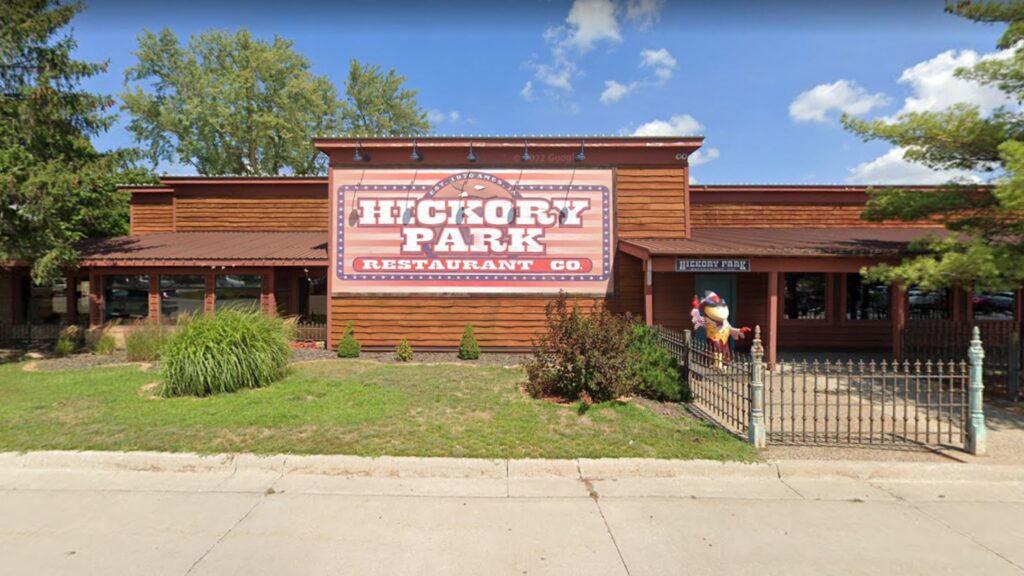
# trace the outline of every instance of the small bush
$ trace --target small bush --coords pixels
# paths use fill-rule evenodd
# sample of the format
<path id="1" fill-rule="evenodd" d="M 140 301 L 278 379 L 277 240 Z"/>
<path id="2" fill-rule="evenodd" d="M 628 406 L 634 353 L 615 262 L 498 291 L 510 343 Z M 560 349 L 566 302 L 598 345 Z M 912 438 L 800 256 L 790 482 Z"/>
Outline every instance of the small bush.
<path id="1" fill-rule="evenodd" d="M 395 354 L 398 361 L 403 362 L 408 362 L 413 358 L 414 350 L 407 340 L 403 338 L 397 346 Z"/>
<path id="2" fill-rule="evenodd" d="M 135 362 L 152 362 L 160 359 L 163 351 L 173 335 L 173 330 L 168 326 L 163 324 L 144 321 L 140 321 L 129 327 L 125 334 L 125 347 L 128 360 Z"/>
<path id="3" fill-rule="evenodd" d="M 465 360 L 475 360 L 479 358 L 480 354 L 480 349 L 475 337 L 472 325 L 467 323 L 461 339 L 458 351 L 458 358 Z"/>
<path id="4" fill-rule="evenodd" d="M 163 396 L 203 396 L 224 392 L 232 392 L 245 388 L 256 388 L 268 385 L 284 376 L 291 353 L 290 342 L 294 334 L 294 324 L 277 317 L 262 314 L 256 311 L 224 310 L 214 315 L 199 316 L 181 328 L 165 349 L 161 369 L 163 380 L 160 391 Z"/>
<path id="5" fill-rule="evenodd" d="M 338 357 L 343 358 L 359 358 L 361 351 L 361 345 L 354 335 L 354 329 L 353 322 L 349 321 L 338 346 L 337 353 Z"/>
<path id="6" fill-rule="evenodd" d="M 99 337 L 94 347 L 95 353 L 102 355 L 113 355 L 116 350 L 116 341 L 113 335 L 106 332 L 103 332 Z"/>
<path id="7" fill-rule="evenodd" d="M 640 396 L 660 401 L 683 402 L 692 402 L 692 394 L 677 360 L 661 344 L 655 331 L 646 325 L 638 324 L 634 327 L 629 349 L 630 353 L 630 378 L 635 386 L 635 393 Z"/>
<path id="8" fill-rule="evenodd" d="M 84 343 L 84 333 L 80 327 L 72 325 L 62 329 L 54 345 L 53 352 L 55 356 L 64 357 L 78 352 L 82 347 Z"/>
<path id="9" fill-rule="evenodd" d="M 527 391 L 535 397 L 557 397 L 573 401 L 583 398 L 596 402 L 611 400 L 632 392 L 633 384 L 630 378 L 630 362 L 631 322 L 626 318 L 614 315 L 605 309 L 596 307 L 588 314 L 583 314 L 575 304 L 570 307 L 566 294 L 562 291 L 557 298 L 546 306 L 546 330 L 535 342 L 533 355 L 525 364 L 528 377 Z"/>

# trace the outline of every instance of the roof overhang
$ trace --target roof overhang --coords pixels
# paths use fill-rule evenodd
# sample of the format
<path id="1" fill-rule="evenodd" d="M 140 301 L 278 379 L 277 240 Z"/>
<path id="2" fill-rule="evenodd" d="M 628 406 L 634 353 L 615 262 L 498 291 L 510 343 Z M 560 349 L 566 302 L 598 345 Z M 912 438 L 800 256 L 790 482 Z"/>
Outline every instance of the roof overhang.
<path id="1" fill-rule="evenodd" d="M 174 232 L 93 240 L 78 244 L 81 255 L 79 266 L 84 268 L 97 267 L 244 267 L 291 266 L 326 266 L 328 262 L 327 250 L 328 232 Z"/>

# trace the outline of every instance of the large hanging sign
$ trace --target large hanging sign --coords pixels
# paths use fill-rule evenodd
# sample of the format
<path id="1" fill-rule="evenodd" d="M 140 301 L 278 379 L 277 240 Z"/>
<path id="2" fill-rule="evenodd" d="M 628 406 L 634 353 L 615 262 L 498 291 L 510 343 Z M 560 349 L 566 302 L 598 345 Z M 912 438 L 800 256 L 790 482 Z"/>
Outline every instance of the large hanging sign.
<path id="1" fill-rule="evenodd" d="M 332 172 L 332 251 L 334 293 L 554 293 L 561 289 L 576 294 L 604 294 L 608 291 L 612 260 L 612 171 L 606 170 L 365 170 L 337 169 Z"/>

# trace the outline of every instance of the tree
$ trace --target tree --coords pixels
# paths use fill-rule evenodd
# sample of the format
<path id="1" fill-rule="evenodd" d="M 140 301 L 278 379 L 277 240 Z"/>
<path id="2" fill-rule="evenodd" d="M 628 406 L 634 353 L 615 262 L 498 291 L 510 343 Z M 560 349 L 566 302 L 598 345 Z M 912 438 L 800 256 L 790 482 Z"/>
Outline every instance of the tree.
<path id="1" fill-rule="evenodd" d="M 417 91 L 402 87 L 406 77 L 397 74 L 393 68 L 383 75 L 377 65 L 363 65 L 353 59 L 350 63 L 346 89 L 346 98 L 342 105 L 342 129 L 345 134 L 351 136 L 414 136 L 426 133 L 431 129 L 425 113 L 418 107 L 416 99 Z"/>
<path id="2" fill-rule="evenodd" d="M 994 186 L 980 186 L 967 180 L 953 181 L 930 192 L 899 189 L 873 190 L 862 218 L 874 221 L 888 220 L 907 221 L 932 219 L 943 224 L 949 233 L 925 238 L 911 246 L 921 252 L 897 265 L 879 265 L 867 271 L 869 278 L 890 282 L 896 281 L 929 289 L 957 285 L 986 290 L 1007 289 L 1019 286 L 1024 280 L 1024 186 L 1024 115 L 1018 107 L 1001 107 L 985 116 L 977 106 L 961 103 L 939 112 L 902 113 L 895 121 L 879 120 L 868 121 L 844 115 L 844 127 L 866 140 L 883 140 L 906 149 L 905 158 L 937 170 L 958 169 L 988 175 Z M 1005 3 L 964 1 L 947 5 L 947 12 L 978 22 L 1008 24 L 997 47 L 1013 51 L 1008 58 L 987 59 L 974 66 L 958 70 L 956 76 L 1003 90 L 1011 101 L 1024 102 L 1024 10 L 1024 3 L 1017 0 Z"/>
<path id="3" fill-rule="evenodd" d="M 128 127 L 138 142 L 145 144 L 147 156 L 155 164 L 162 160 L 192 165 L 200 175 L 277 175 L 287 172 L 298 175 L 323 173 L 326 161 L 311 144 L 312 136 L 337 131 L 339 107 L 336 90 L 326 77 L 311 74 L 309 61 L 293 50 L 293 42 L 275 36 L 272 42 L 256 39 L 245 28 L 234 32 L 214 30 L 192 36 L 184 48 L 172 31 L 165 29 L 158 34 L 146 31 L 140 35 L 136 64 L 126 70 L 122 106 L 132 116 Z"/>
<path id="4" fill-rule="evenodd" d="M 79 3 L 65 4 L 55 0 L 12 0 L 0 12 L 0 260 L 31 260 L 35 282 L 41 283 L 53 280 L 77 262 L 76 242 L 88 238 L 122 234 L 128 229 L 128 199 L 116 191 L 116 182 L 145 182 L 149 175 L 131 168 L 131 150 L 100 153 L 92 146 L 90 138 L 108 129 L 114 118 L 109 112 L 114 103 L 110 97 L 82 91 L 80 81 L 106 71 L 106 64 L 77 61 L 70 56 L 77 45 L 70 33 L 62 32 L 83 6 Z"/>

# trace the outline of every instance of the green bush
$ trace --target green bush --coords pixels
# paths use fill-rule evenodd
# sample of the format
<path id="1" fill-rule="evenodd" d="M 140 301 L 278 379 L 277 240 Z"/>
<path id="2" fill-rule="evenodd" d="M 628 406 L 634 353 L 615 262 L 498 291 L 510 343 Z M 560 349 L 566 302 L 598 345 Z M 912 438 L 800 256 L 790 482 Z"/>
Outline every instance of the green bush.
<path id="1" fill-rule="evenodd" d="M 338 346 L 337 353 L 338 357 L 343 358 L 359 358 L 361 351 L 361 345 L 354 335 L 354 329 L 353 322 L 349 321 Z"/>
<path id="2" fill-rule="evenodd" d="M 163 351 L 168 344 L 173 335 L 173 330 L 165 324 L 145 321 L 140 321 L 130 326 L 125 333 L 125 347 L 128 360 L 135 362 L 152 362 L 160 359 Z"/>
<path id="3" fill-rule="evenodd" d="M 64 357 L 78 352 L 84 346 L 84 334 L 81 328 L 72 324 L 62 329 L 54 345 L 53 352 L 55 356 Z"/>
<path id="4" fill-rule="evenodd" d="M 677 360 L 661 344 L 655 331 L 646 325 L 638 324 L 634 328 L 629 348 L 630 356 L 630 370 L 629 377 L 633 381 L 636 395 L 660 401 L 687 402 L 692 401 L 692 393 Z"/>
<path id="5" fill-rule="evenodd" d="M 458 358 L 465 360 L 475 360 L 479 358 L 480 354 L 480 349 L 475 337 L 473 328 L 471 324 L 467 324 L 461 339 L 458 351 Z"/>
<path id="6" fill-rule="evenodd" d="M 535 341 L 534 352 L 525 364 L 528 377 L 527 390 L 533 397 L 556 397 L 564 399 L 600 402 L 610 400 L 632 393 L 634 384 L 630 378 L 630 347 L 632 326 L 628 318 L 615 315 L 603 308 L 596 307 L 586 315 L 574 304 L 570 306 L 566 295 L 563 291 L 557 298 L 546 306 L 546 331 Z"/>
<path id="7" fill-rule="evenodd" d="M 224 392 L 232 392 L 245 388 L 256 388 L 268 385 L 284 376 L 292 352 L 290 343 L 294 335 L 295 325 L 280 318 L 244 310 L 223 310 L 214 315 L 198 316 L 181 328 L 165 349 L 161 368 L 162 382 L 159 392 L 165 396 L 203 396 Z"/>
<path id="8" fill-rule="evenodd" d="M 413 358 L 414 350 L 407 340 L 403 338 L 397 346 L 395 354 L 398 361 L 403 362 L 408 362 Z"/>
<path id="9" fill-rule="evenodd" d="M 99 337 L 94 347 L 94 351 L 98 354 L 103 355 L 112 355 L 116 350 L 116 340 L 112 335 L 104 331 Z"/>

